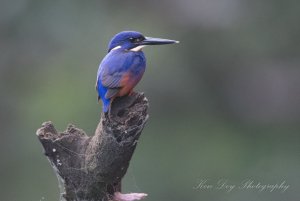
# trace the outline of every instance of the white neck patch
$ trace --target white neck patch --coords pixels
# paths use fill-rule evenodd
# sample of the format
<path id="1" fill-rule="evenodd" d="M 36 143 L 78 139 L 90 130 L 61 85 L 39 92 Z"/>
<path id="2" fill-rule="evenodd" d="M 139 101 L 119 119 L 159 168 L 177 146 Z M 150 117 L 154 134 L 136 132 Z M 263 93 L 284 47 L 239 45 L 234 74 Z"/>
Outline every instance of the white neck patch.
<path id="1" fill-rule="evenodd" d="M 130 49 L 130 51 L 137 52 L 141 50 L 142 48 L 146 46 L 147 45 L 142 45 L 138 46 L 134 48 Z"/>
<path id="2" fill-rule="evenodd" d="M 111 51 L 116 50 L 120 48 L 121 48 L 121 46 L 117 46 L 112 49 L 111 50 Z"/>

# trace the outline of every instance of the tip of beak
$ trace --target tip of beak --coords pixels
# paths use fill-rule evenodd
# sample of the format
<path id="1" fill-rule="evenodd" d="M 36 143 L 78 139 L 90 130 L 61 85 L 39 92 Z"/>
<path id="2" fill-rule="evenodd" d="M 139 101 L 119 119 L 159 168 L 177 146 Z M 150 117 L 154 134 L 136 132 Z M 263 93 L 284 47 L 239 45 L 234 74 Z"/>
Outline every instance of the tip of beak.
<path id="1" fill-rule="evenodd" d="M 175 41 L 176 44 L 180 43 L 180 41 Z"/>

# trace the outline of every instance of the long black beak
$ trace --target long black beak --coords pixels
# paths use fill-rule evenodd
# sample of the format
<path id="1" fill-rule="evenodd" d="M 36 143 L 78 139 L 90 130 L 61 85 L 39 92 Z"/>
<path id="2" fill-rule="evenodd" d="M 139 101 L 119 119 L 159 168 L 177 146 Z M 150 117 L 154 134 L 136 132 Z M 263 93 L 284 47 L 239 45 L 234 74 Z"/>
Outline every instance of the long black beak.
<path id="1" fill-rule="evenodd" d="M 141 45 L 159 45 L 170 44 L 179 43 L 179 41 L 171 40 L 167 39 L 155 38 L 150 37 L 146 37 L 145 40 L 141 41 Z"/>

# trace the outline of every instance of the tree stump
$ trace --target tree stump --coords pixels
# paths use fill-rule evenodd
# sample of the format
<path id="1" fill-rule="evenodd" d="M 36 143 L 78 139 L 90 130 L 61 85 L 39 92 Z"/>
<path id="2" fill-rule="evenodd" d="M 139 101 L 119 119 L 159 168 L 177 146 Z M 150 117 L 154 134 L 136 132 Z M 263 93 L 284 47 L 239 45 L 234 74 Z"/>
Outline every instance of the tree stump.
<path id="1" fill-rule="evenodd" d="M 109 114 L 102 113 L 100 121 L 94 135 L 90 137 L 82 130 L 70 124 L 64 132 L 57 132 L 51 121 L 42 124 L 42 127 L 37 130 L 37 135 L 44 149 L 45 154 L 49 160 L 60 182 L 61 200 L 72 201 L 99 201 L 120 200 L 124 199 L 130 200 L 130 195 L 132 200 L 137 199 L 141 199 L 147 194 L 128 194 L 123 198 L 121 192 L 121 181 L 126 172 L 133 153 L 136 147 L 139 138 L 148 118 L 147 110 L 148 108 L 148 101 L 142 93 L 135 93 L 130 96 L 121 97 L 114 100 Z"/>

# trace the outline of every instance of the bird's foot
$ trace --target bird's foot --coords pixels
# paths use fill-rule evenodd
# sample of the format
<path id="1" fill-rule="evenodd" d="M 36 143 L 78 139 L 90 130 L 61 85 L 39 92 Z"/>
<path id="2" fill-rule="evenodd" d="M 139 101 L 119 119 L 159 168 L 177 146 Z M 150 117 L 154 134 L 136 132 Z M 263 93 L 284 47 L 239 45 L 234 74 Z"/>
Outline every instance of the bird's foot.
<path id="1" fill-rule="evenodd" d="M 131 96 L 135 94 L 136 93 L 132 90 L 131 90 L 128 95 L 129 96 Z"/>
<path id="2" fill-rule="evenodd" d="M 114 199 L 112 200 L 117 201 L 132 201 L 144 199 L 147 195 L 148 194 L 142 193 L 135 193 L 123 194 L 120 192 L 115 192 L 114 195 Z"/>

